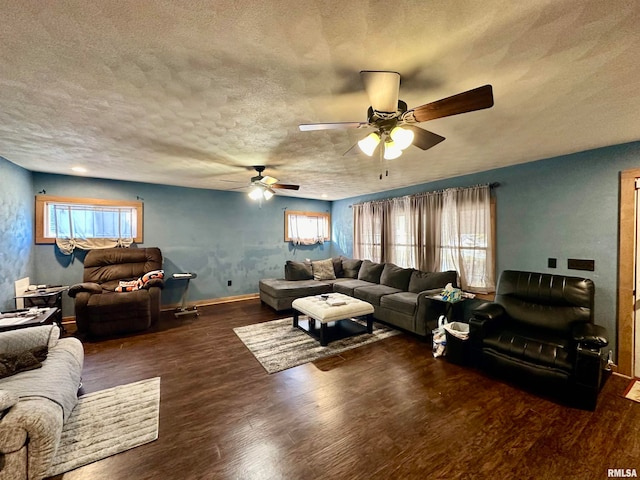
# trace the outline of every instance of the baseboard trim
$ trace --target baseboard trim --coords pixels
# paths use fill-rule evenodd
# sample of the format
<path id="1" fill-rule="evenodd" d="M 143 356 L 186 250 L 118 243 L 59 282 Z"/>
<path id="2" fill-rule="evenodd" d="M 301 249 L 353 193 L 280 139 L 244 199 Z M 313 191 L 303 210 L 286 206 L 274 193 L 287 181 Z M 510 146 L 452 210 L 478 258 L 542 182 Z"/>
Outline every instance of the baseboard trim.
<path id="1" fill-rule="evenodd" d="M 195 305 L 199 307 L 209 306 L 221 304 L 237 302 L 246 300 L 259 299 L 259 293 L 250 293 L 252 294 L 247 294 L 210 299 L 206 299 L 187 303 L 191 307 Z M 161 312 L 174 311 L 182 305 L 180 302 L 175 304 L 161 305 Z M 68 324 L 75 324 L 75 316 L 63 317 L 62 321 L 63 325 Z"/>
<path id="2" fill-rule="evenodd" d="M 255 299 L 259 298 L 259 293 L 251 293 L 249 294 L 237 295 L 235 296 L 221 297 L 213 299 L 208 299 L 200 300 L 193 302 L 188 302 L 189 307 L 193 306 L 202 307 L 235 302 L 247 300 Z M 161 311 L 172 311 L 177 309 L 181 307 L 181 303 L 174 304 L 161 305 Z"/>

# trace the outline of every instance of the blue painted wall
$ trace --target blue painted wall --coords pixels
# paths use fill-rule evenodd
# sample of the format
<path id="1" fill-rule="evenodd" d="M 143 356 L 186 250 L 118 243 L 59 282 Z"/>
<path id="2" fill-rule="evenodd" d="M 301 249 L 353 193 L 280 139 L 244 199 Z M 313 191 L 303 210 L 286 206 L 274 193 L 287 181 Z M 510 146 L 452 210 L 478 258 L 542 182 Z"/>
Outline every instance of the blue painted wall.
<path id="1" fill-rule="evenodd" d="M 33 188 L 31 194 L 44 189 L 48 195 L 129 200 L 144 199 L 144 241 L 139 247 L 157 246 L 161 248 L 167 277 L 176 272 L 196 272 L 199 278 L 191 281 L 189 289 L 189 301 L 205 300 L 258 292 L 258 280 L 263 278 L 284 276 L 284 264 L 287 259 L 321 259 L 329 257 L 330 244 L 293 248 L 289 242 L 284 242 L 284 209 L 325 212 L 330 210 L 330 202 L 291 198 L 277 195 L 261 207 L 244 193 L 176 187 L 160 185 L 38 173 L 33 173 Z M 37 245 L 34 250 L 39 283 L 73 284 L 82 280 L 84 251 L 72 256 L 62 255 L 54 245 Z M 162 296 L 163 305 L 179 303 L 185 285 L 184 281 L 169 280 Z M 73 315 L 73 306 L 71 298 L 64 298 L 63 315 Z M 233 282 L 231 287 L 226 286 L 229 279 Z"/>
<path id="2" fill-rule="evenodd" d="M 421 192 L 486 183 L 499 182 L 501 186 L 494 190 L 497 202 L 497 272 L 507 269 L 554 273 L 591 278 L 596 284 L 595 314 L 596 322 L 608 327 L 612 350 L 616 352 L 617 253 L 618 249 L 619 177 L 621 171 L 640 167 L 640 142 L 635 142 L 463 176 L 426 184 L 333 202 L 332 207 L 332 222 L 333 254 L 352 255 L 353 236 L 351 204 L 368 200 L 401 196 Z M 584 272 L 567 269 L 567 258 L 595 259 L 595 272 Z M 547 269 L 548 257 L 558 258 L 558 269 Z"/>
<path id="3" fill-rule="evenodd" d="M 497 198 L 497 270 L 519 269 L 590 277 L 596 284 L 596 321 L 608 327 L 615 352 L 619 177 L 620 171 L 640 167 L 640 141 L 478 173 L 371 195 L 332 202 L 276 197 L 259 208 L 242 193 L 195 189 L 28 172 L 0 158 L 0 308 L 13 307 L 13 281 L 28 274 L 34 282 L 73 284 L 82 277 L 82 253 L 72 257 L 62 256 L 53 245 L 33 245 L 33 195 L 43 189 L 54 195 L 117 199 L 143 198 L 145 206 L 145 237 L 143 246 L 158 246 L 164 251 L 166 272 L 193 271 L 200 275 L 191 285 L 190 300 L 202 300 L 256 292 L 259 278 L 283 276 L 283 263 L 288 259 L 319 259 L 340 254 L 351 256 L 353 238 L 351 204 L 365 200 L 398 196 L 453 187 L 495 182 L 502 184 L 494 191 Z M 332 211 L 332 244 L 293 249 L 283 238 L 284 208 L 295 210 Z M 582 272 L 566 269 L 566 258 L 587 258 L 595 260 L 595 272 Z M 164 292 L 163 303 L 179 302 L 182 285 L 174 281 Z M 559 269 L 546 268 L 548 256 L 557 258 Z M 64 315 L 73 315 L 70 299 L 65 299 Z M 233 287 L 226 287 L 229 279 L 233 281 Z"/>
<path id="4" fill-rule="evenodd" d="M 33 279 L 34 198 L 32 193 L 33 189 L 30 172 L 0 157 L 0 177 L 1 181 L 0 196 L 0 312 L 16 308 L 14 298 L 15 292 L 14 282 L 18 279 L 28 276 Z"/>

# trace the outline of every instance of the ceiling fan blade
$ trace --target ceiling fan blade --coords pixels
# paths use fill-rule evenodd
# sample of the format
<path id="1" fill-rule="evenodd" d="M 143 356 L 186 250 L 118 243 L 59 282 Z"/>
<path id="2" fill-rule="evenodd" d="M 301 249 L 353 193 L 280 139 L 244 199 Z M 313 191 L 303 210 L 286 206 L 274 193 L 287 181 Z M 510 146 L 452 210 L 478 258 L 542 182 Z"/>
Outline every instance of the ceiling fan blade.
<path id="1" fill-rule="evenodd" d="M 367 127 L 369 123 L 363 122 L 337 122 L 333 123 L 326 123 L 304 124 L 299 124 L 299 131 L 311 131 L 322 130 L 339 129 L 360 128 Z"/>
<path id="2" fill-rule="evenodd" d="M 491 85 L 486 85 L 430 103 L 417 107 L 406 112 L 403 116 L 403 120 L 411 122 L 411 117 L 415 118 L 415 122 L 422 122 L 435 119 L 488 108 L 492 107 L 494 104 Z"/>
<path id="3" fill-rule="evenodd" d="M 275 178 L 267 175 L 268 176 L 264 176 L 259 180 L 263 183 L 270 186 L 271 186 L 279 181 Z"/>
<path id="4" fill-rule="evenodd" d="M 412 144 L 417 147 L 423 150 L 426 150 L 433 147 L 446 139 L 439 135 L 426 130 L 416 126 L 408 125 L 403 125 L 402 129 L 403 128 L 410 129 L 414 134 L 414 138 Z"/>
<path id="5" fill-rule="evenodd" d="M 273 189 L 280 189 L 295 190 L 299 190 L 300 186 L 299 185 L 287 184 L 273 184 L 269 186 Z"/>
<path id="6" fill-rule="evenodd" d="M 374 110 L 380 112 L 393 113 L 397 111 L 398 107 L 398 98 L 400 82 L 400 73 L 389 71 L 361 71 L 360 74 L 365 90 L 369 98 L 371 106 Z"/>
<path id="7" fill-rule="evenodd" d="M 358 143 L 356 143 L 350 147 L 343 155 L 344 156 L 349 156 L 356 155 L 360 153 L 362 153 L 358 145 Z"/>

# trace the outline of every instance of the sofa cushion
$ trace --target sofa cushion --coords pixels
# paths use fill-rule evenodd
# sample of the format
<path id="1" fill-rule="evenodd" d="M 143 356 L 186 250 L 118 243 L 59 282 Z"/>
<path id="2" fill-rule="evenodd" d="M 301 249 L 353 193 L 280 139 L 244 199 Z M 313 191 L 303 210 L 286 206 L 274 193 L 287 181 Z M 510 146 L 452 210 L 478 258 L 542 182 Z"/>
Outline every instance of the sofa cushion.
<path id="1" fill-rule="evenodd" d="M 353 295 L 354 297 L 367 302 L 375 306 L 379 306 L 381 297 L 391 294 L 401 292 L 401 290 L 385 285 L 376 284 L 376 285 L 367 286 L 356 288 Z"/>
<path id="2" fill-rule="evenodd" d="M 356 288 L 375 285 L 375 284 L 361 280 L 355 279 L 346 279 L 334 283 L 333 288 L 334 292 L 341 293 L 351 296 L 354 296 L 354 289 Z"/>
<path id="3" fill-rule="evenodd" d="M 426 290 L 430 290 L 438 288 L 444 288 L 448 283 L 452 283 L 453 287 L 457 285 L 457 271 L 435 272 L 425 272 L 416 270 L 412 272 L 408 288 L 408 292 L 419 293 Z"/>
<path id="4" fill-rule="evenodd" d="M 375 263 L 368 260 L 364 260 L 360 268 L 357 279 L 362 280 L 377 284 L 380 283 L 380 278 L 385 264 Z"/>
<path id="5" fill-rule="evenodd" d="M 333 292 L 332 281 L 301 280 L 297 281 L 290 281 L 279 279 L 264 279 L 259 282 L 260 291 L 274 298 L 301 297 Z"/>
<path id="6" fill-rule="evenodd" d="M 308 280 L 313 279 L 313 274 L 311 264 L 304 262 L 300 262 L 288 260 L 285 265 L 285 280 L 293 281 L 300 280 Z"/>
<path id="7" fill-rule="evenodd" d="M 148 247 L 146 248 L 116 248 L 98 249 L 90 250 L 87 254 L 84 261 L 83 282 L 90 282 L 103 283 L 109 281 L 126 279 L 131 280 L 136 279 L 145 273 L 150 271 L 162 269 L 162 255 L 160 249 L 156 247 Z"/>
<path id="8" fill-rule="evenodd" d="M 346 278 L 358 278 L 358 274 L 362 264 L 362 260 L 356 259 L 349 259 L 342 257 L 343 276 Z"/>
<path id="9" fill-rule="evenodd" d="M 501 330 L 487 336 L 483 342 L 483 347 L 488 348 L 506 355 L 512 357 L 538 365 L 569 371 L 573 371 L 573 363 L 570 352 L 570 343 L 568 339 L 554 334 L 554 332 L 546 332 L 540 329 L 517 328 Z"/>
<path id="10" fill-rule="evenodd" d="M 325 260 L 313 261 L 311 262 L 314 280 L 335 280 L 336 278 L 332 259 L 327 259 Z"/>
<path id="11" fill-rule="evenodd" d="M 84 356 L 82 344 L 78 339 L 70 337 L 60 339 L 55 347 L 49 349 L 47 357 L 42 363 L 42 367 L 14 375 L 0 380 L 0 389 L 12 392 L 22 399 L 19 404 L 27 397 L 46 398 L 57 404 L 56 409 L 62 408 L 65 421 L 77 403 L 77 391 L 79 386 Z"/>
<path id="12" fill-rule="evenodd" d="M 57 344 L 60 332 L 58 325 L 43 325 L 41 326 L 31 327 L 24 329 L 19 329 L 2 332 L 0 332 L 0 354 L 18 354 L 34 348 L 45 347 L 52 348 Z"/>
<path id="13" fill-rule="evenodd" d="M 380 306 L 392 310 L 408 315 L 414 315 L 418 300 L 418 294 L 410 292 L 399 292 L 383 296 L 380 301 Z"/>
<path id="14" fill-rule="evenodd" d="M 334 269 L 334 273 L 337 279 L 338 278 L 344 277 L 344 271 L 342 263 L 342 257 L 332 257 L 331 261 L 332 259 Z"/>
<path id="15" fill-rule="evenodd" d="M 380 278 L 380 283 L 389 286 L 399 289 L 407 292 L 409 283 L 413 270 L 414 269 L 400 267 L 391 263 L 385 263 Z"/>

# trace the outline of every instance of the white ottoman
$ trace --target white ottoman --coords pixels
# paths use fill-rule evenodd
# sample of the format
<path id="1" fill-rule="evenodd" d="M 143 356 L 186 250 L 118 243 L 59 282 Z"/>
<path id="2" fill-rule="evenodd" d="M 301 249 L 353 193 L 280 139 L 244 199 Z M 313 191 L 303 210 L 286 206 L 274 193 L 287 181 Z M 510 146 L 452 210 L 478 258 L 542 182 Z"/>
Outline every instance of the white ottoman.
<path id="1" fill-rule="evenodd" d="M 293 321 L 293 326 L 301 329 L 313 336 L 314 324 L 316 320 L 320 322 L 320 331 L 319 338 L 321 346 L 326 346 L 329 340 L 328 323 L 333 322 L 337 323 L 343 320 L 349 320 L 355 317 L 366 317 L 367 325 L 366 329 L 355 330 L 353 334 L 373 332 L 373 319 L 374 307 L 370 304 L 361 300 L 339 293 L 330 293 L 332 294 L 305 297 L 296 299 L 291 303 L 294 310 Z M 302 328 L 299 324 L 299 316 L 301 313 L 305 315 L 309 318 L 309 330 Z M 332 305 L 333 302 L 342 304 Z"/>

